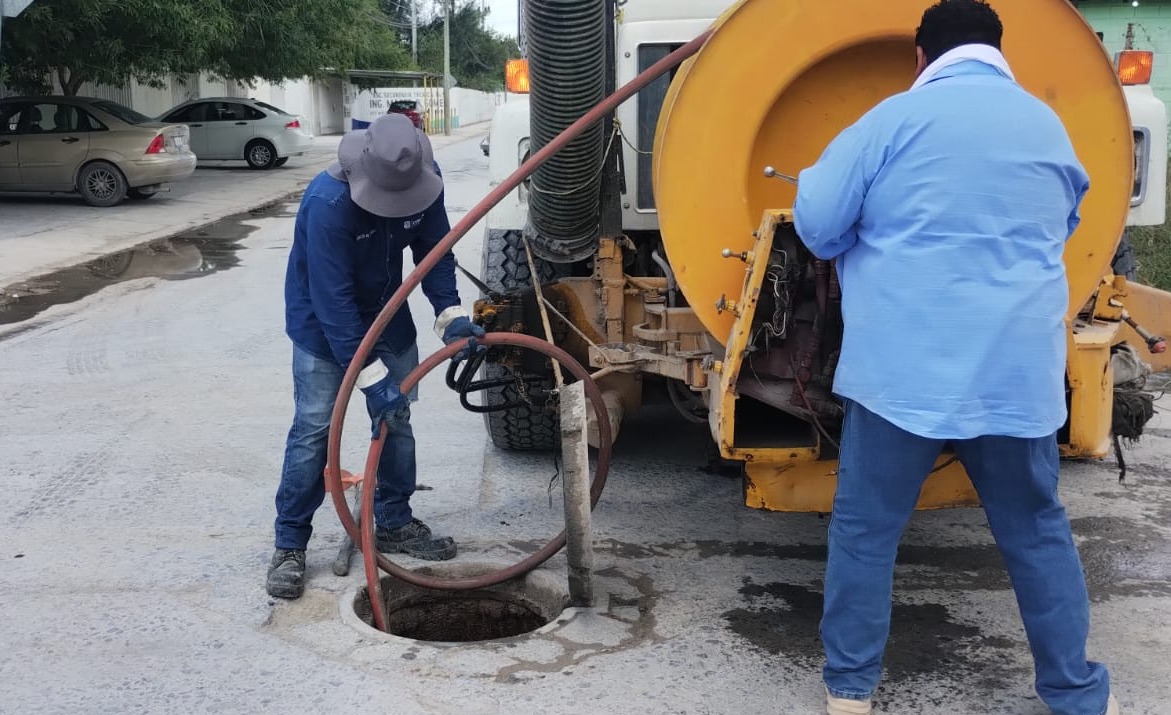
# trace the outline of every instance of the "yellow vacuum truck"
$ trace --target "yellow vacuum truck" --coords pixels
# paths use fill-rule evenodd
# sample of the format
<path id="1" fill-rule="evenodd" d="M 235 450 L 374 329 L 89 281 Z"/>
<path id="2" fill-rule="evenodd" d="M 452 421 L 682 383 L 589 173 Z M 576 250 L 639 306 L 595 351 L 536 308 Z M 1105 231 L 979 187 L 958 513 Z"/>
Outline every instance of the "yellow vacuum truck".
<path id="1" fill-rule="evenodd" d="M 734 4 L 714 0 L 525 0 L 520 41 L 525 58 L 509 64 L 510 96 L 494 120 L 488 145 L 491 175 L 498 182 L 609 93 L 674 50 L 714 26 L 702 50 L 671 75 L 651 85 L 547 163 L 488 216 L 477 317 L 489 330 L 548 336 L 592 369 L 614 426 L 640 407 L 649 385 L 662 385 L 685 420 L 705 422 L 722 458 L 743 463 L 747 505 L 770 510 L 829 512 L 834 492 L 842 410 L 831 389 L 841 338 L 840 290 L 833 264 L 810 256 L 792 228 L 793 186 L 782 179 L 813 163 L 833 137 L 884 98 L 910 88 L 915 62 L 913 35 L 927 0 L 747 0 Z M 1111 58 L 1098 37 L 1068 0 L 992 1 L 1006 27 L 1004 51 L 1020 83 L 1059 113 L 1092 180 L 1080 226 L 1065 250 L 1072 306 L 1068 315 L 1068 422 L 1060 434 L 1062 454 L 1071 458 L 1102 458 L 1110 452 L 1115 398 L 1114 355 L 1125 342 L 1156 367 L 1167 367 L 1159 332 L 1171 329 L 1171 295 L 1115 278 L 1111 266 L 1126 224 L 1163 223 L 1167 148 L 1166 109 L 1150 93 L 1151 53 L 1127 52 Z M 494 347 L 481 369 L 477 401 L 494 443 L 506 449 L 549 449 L 557 443 L 557 391 L 553 366 L 533 353 Z M 977 497 L 960 463 L 944 453 L 922 492 L 921 509 L 977 504 Z M 1140 400 L 1134 430 L 1150 417 Z"/>

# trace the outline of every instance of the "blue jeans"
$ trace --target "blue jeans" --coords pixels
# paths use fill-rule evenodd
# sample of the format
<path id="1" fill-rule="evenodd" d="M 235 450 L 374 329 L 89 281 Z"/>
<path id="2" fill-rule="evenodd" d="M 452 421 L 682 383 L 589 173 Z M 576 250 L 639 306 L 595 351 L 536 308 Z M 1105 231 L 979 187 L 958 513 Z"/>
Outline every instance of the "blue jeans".
<path id="1" fill-rule="evenodd" d="M 312 533 L 312 516 L 325 500 L 324 475 L 327 459 L 327 443 L 331 415 L 345 372 L 335 361 L 321 359 L 294 345 L 292 365 L 295 411 L 293 423 L 288 434 L 280 485 L 276 494 L 275 546 L 279 549 L 305 549 Z M 387 528 L 402 526 L 413 519 L 409 501 L 415 490 L 416 482 L 415 442 L 410 424 L 408 407 L 391 425 L 379 465 L 374 510 L 376 525 Z M 413 345 L 398 355 L 384 349 L 375 349 L 375 355 L 384 362 L 394 380 L 400 382 L 418 363 L 417 346 Z M 409 397 L 417 400 L 417 389 Z"/>
<path id="2" fill-rule="evenodd" d="M 980 496 L 989 523 L 1012 582 L 1034 659 L 1036 691 L 1056 715 L 1103 715 L 1110 689 L 1106 668 L 1086 659 L 1085 647 L 1089 626 L 1089 600 L 1083 572 L 1066 513 L 1057 495 L 1059 460 L 1056 436 L 1034 439 L 989 436 L 952 443 Z M 914 509 L 923 483 L 946 443 L 908 433 L 854 402 L 847 402 L 837 488 L 829 534 L 829 546 L 821 636 L 826 654 L 823 678 L 832 696 L 853 699 L 869 699 L 879 683 L 890 623 L 893 573 L 900 536 Z"/>

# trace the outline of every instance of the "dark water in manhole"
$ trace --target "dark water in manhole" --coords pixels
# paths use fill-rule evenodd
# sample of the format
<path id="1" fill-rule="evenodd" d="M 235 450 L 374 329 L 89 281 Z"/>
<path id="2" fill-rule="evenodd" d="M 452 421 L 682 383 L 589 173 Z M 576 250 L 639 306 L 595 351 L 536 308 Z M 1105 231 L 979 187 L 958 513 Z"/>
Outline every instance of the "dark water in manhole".
<path id="1" fill-rule="evenodd" d="M 240 242 L 257 229 L 244 223 L 258 218 L 288 216 L 279 203 L 270 206 L 229 217 L 173 237 L 155 240 L 10 286 L 0 291 L 0 325 L 19 323 L 30 319 L 52 306 L 71 303 L 96 293 L 109 286 L 140 278 L 155 277 L 171 280 L 181 280 L 206 276 L 236 267 L 240 262 L 238 253 L 243 247 Z"/>
<path id="2" fill-rule="evenodd" d="M 530 633 L 550 623 L 553 619 L 542 614 L 540 607 L 516 596 L 480 592 L 472 594 L 430 594 L 392 602 L 388 611 L 388 631 L 394 635 L 415 640 L 437 642 L 475 642 L 513 637 Z M 374 624 L 368 600 L 363 590 L 355 600 L 355 611 L 369 626 Z"/>

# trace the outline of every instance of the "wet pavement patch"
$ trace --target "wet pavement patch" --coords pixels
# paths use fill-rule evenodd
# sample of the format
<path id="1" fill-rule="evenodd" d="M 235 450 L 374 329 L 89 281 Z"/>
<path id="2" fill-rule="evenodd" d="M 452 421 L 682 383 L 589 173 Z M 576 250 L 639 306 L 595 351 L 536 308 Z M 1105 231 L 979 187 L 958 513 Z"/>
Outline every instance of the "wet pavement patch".
<path id="1" fill-rule="evenodd" d="M 1079 538 L 1079 549 L 1092 602 L 1102 602 L 1118 596 L 1171 596 L 1171 541 L 1163 531 L 1147 523 L 1123 517 L 1085 517 L 1072 520 L 1073 533 Z"/>
<path id="2" fill-rule="evenodd" d="M 261 218 L 279 217 L 294 215 L 283 211 L 284 203 L 278 203 L 233 216 L 169 238 L 150 241 L 135 247 L 0 289 L 0 326 L 14 324 L 29 320 L 52 306 L 71 303 L 97 293 L 107 287 L 135 279 L 153 277 L 174 280 L 202 277 L 233 268 L 240 263 L 238 252 L 243 249 L 241 242 L 257 228 L 244 222 Z"/>
<path id="3" fill-rule="evenodd" d="M 972 684 L 1000 682 L 1018 672 L 1004 656 L 1006 650 L 1015 650 L 1024 646 L 1007 638 L 984 635 L 977 627 L 953 621 L 949 608 L 945 605 L 896 603 L 892 611 L 890 637 L 885 656 L 885 680 L 890 683 L 943 673 L 950 679 L 963 679 Z M 782 656 L 800 668 L 819 669 L 824 657 L 818 630 L 824 601 L 822 593 L 800 585 L 777 583 L 757 584 L 747 580 L 740 591 L 746 606 L 725 612 L 723 616 L 730 629 L 755 646 L 773 655 Z"/>

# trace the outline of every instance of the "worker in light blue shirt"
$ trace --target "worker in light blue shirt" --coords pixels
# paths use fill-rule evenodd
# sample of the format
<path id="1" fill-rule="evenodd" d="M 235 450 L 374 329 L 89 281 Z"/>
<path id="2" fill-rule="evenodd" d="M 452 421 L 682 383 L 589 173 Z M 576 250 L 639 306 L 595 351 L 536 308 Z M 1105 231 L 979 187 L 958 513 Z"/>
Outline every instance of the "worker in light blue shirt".
<path id="1" fill-rule="evenodd" d="M 946 444 L 950 442 L 976 486 L 1014 585 L 1036 666 L 1036 688 L 1043 701 L 1058 715 L 1118 713 L 1104 666 L 1087 660 L 1088 591 L 1068 520 L 1057 495 L 1058 453 L 1056 434 L 1066 420 L 1065 390 L 1067 286 L 1062 249 L 1079 222 L 1078 208 L 1090 185 L 1058 115 L 1018 85 L 1000 49 L 1002 26 L 994 10 L 979 0 L 942 0 L 925 12 L 916 37 L 918 72 L 913 88 L 881 103 L 833 141 L 816 164 L 799 174 L 795 227 L 810 251 L 822 260 L 835 260 L 843 292 L 844 339 L 833 391 L 846 403 L 839 473 L 830 532 L 822 632 L 829 714 L 867 713 L 880 677 L 891 612 L 893 566 L 901 533 L 914 508 L 923 483 Z"/>
<path id="2" fill-rule="evenodd" d="M 345 373 L 374 320 L 402 283 L 404 252 L 409 249 L 418 264 L 450 231 L 443 199 L 443 182 L 428 138 L 401 114 L 379 116 L 368 129 L 346 135 L 338 148 L 338 162 L 316 176 L 306 188 L 297 215 L 285 282 L 285 328 L 293 346 L 294 419 L 287 438 L 281 480 L 276 496 L 275 549 L 267 574 L 267 593 L 278 598 L 298 598 L 304 590 L 305 551 L 312 532 L 312 517 L 323 502 L 328 430 L 334 405 Z M 405 304 L 387 327 L 355 383 L 365 397 L 374 435 L 387 430 L 374 494 L 375 542 L 379 551 L 439 562 L 456 556 L 454 539 L 435 536 L 427 525 L 413 516 L 409 501 L 416 488 L 415 442 L 410 423 L 409 402 L 416 397 L 399 391 L 400 382 L 418 365 L 415 324 Z M 436 316 L 433 329 L 447 344 L 485 335 L 462 308 L 456 287 L 454 255 L 447 253 L 421 284 Z"/>

